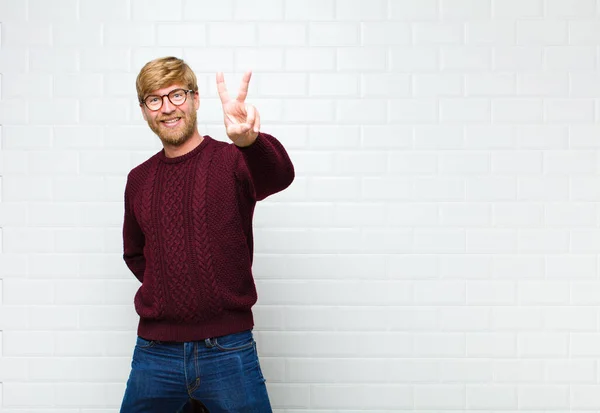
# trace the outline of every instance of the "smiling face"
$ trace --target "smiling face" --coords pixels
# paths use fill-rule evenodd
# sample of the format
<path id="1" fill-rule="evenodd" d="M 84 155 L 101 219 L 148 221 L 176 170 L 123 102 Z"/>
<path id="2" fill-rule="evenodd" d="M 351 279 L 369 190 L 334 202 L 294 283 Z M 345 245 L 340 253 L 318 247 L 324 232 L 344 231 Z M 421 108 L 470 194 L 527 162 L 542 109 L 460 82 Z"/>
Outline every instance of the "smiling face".
<path id="1" fill-rule="evenodd" d="M 173 104 L 166 95 L 174 90 L 179 89 L 187 90 L 186 86 L 179 84 L 175 84 L 170 86 L 153 91 L 147 95 L 162 96 L 162 105 L 159 110 L 152 111 L 143 103 L 140 104 L 143 116 L 149 126 L 164 144 L 176 147 L 180 146 L 187 142 L 197 130 L 197 116 L 196 112 L 199 107 L 199 97 L 197 92 L 185 92 L 187 96 L 184 103 L 178 106 Z"/>

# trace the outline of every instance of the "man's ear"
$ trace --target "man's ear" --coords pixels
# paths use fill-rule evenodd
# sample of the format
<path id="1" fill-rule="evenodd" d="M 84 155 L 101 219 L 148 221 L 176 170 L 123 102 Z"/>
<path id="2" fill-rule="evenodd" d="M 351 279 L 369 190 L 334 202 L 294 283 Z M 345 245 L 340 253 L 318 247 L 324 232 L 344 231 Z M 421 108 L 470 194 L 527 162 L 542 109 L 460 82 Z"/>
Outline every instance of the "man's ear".
<path id="1" fill-rule="evenodd" d="M 196 112 L 199 109 L 200 105 L 200 103 L 199 92 L 195 91 L 197 92 L 194 92 L 194 105 Z"/>
<path id="2" fill-rule="evenodd" d="M 148 121 L 144 107 L 144 105 L 142 104 L 140 104 L 140 108 L 142 113 L 143 119 L 146 121 Z"/>

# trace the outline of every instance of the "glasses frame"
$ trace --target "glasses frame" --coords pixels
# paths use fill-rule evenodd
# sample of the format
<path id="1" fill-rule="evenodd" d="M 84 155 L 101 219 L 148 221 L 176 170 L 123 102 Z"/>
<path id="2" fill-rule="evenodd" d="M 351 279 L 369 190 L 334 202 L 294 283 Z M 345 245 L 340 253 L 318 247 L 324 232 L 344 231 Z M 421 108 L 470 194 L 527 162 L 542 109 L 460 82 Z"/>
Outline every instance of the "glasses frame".
<path id="1" fill-rule="evenodd" d="M 148 95 L 143 99 L 139 102 L 142 104 L 150 111 L 155 112 L 160 110 L 164 104 L 164 97 L 166 97 L 172 105 L 177 106 L 181 106 L 187 101 L 187 97 L 189 92 L 195 93 L 195 91 L 191 89 L 177 88 L 170 91 L 169 93 L 161 95 L 151 95 L 153 94 Z M 152 96 L 155 96 L 161 98 L 161 106 L 156 109 L 151 109 L 146 102 L 147 99 Z M 174 103 L 171 99 L 169 95 L 176 91 L 183 91 L 185 96 L 184 101 L 179 104 Z"/>

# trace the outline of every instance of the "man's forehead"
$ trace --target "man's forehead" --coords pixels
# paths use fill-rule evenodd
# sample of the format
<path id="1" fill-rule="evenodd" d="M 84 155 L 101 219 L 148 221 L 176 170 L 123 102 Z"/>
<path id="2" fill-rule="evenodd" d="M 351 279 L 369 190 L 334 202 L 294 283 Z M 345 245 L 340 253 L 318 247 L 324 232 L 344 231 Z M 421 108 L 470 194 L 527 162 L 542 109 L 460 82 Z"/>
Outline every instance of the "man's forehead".
<path id="1" fill-rule="evenodd" d="M 178 84 L 173 84 L 166 87 L 149 92 L 147 95 L 162 95 L 170 93 L 172 90 L 179 89 L 185 89 L 184 85 Z"/>

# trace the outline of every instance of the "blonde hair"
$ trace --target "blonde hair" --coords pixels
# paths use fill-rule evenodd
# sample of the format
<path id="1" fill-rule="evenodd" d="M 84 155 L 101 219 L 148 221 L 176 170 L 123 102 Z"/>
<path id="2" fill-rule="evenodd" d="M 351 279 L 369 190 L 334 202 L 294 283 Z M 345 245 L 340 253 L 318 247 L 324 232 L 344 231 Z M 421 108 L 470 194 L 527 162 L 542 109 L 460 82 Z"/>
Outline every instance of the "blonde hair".
<path id="1" fill-rule="evenodd" d="M 168 86 L 174 84 L 179 84 L 191 90 L 198 91 L 197 79 L 194 73 L 188 65 L 181 59 L 174 57 L 163 57 L 151 61 L 145 64 L 138 75 L 136 81 L 136 86 L 138 99 L 141 103 L 145 96 L 154 91 Z"/>

